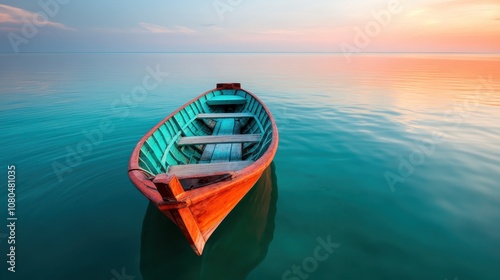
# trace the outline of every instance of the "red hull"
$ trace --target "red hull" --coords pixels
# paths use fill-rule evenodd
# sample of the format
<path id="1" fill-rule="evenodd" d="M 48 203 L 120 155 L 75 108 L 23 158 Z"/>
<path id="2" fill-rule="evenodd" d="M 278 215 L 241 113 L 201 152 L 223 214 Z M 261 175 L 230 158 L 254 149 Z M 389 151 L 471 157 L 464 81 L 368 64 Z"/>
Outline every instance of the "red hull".
<path id="1" fill-rule="evenodd" d="M 129 166 L 129 177 L 134 184 L 149 200 L 178 226 L 196 253 L 201 256 L 205 244 L 211 235 L 222 221 L 254 185 L 267 167 L 271 164 L 278 147 L 278 130 L 269 109 L 254 95 L 246 91 L 262 105 L 272 122 L 272 141 L 264 154 L 256 161 L 243 169 L 234 172 L 231 180 L 217 183 L 188 191 L 173 188 L 171 191 L 174 195 L 176 201 L 167 205 L 150 177 L 138 169 L 139 154 L 142 144 L 166 121 L 189 104 L 199 99 L 210 91 L 209 90 L 191 101 L 167 117 L 144 136 L 133 151 Z M 235 88 L 239 88 L 239 84 L 228 84 Z M 222 84 L 217 88 L 229 86 Z"/>

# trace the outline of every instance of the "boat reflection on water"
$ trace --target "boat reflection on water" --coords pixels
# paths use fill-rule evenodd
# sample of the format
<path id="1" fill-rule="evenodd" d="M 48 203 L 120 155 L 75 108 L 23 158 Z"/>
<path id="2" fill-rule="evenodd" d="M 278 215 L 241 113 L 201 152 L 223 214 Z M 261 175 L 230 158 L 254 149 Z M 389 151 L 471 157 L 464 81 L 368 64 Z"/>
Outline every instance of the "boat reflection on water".
<path id="1" fill-rule="evenodd" d="M 150 202 L 144 218 L 141 239 L 141 250 L 140 269 L 144 280 L 161 279 L 244 279 L 263 260 L 267 253 L 269 244 L 273 238 L 278 190 L 274 163 L 272 163 L 264 172 L 256 184 L 222 222 L 207 243 L 202 256 L 197 256 L 186 242 L 184 236 L 178 228 Z"/>

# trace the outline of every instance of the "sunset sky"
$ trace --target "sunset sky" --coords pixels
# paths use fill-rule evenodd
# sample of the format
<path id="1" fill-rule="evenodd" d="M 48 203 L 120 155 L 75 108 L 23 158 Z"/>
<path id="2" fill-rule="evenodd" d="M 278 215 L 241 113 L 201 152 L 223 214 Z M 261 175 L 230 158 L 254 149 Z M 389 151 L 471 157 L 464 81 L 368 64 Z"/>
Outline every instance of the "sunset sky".
<path id="1" fill-rule="evenodd" d="M 338 52 L 346 51 L 361 52 L 500 52 L 500 0 L 426 0 L 414 1 L 368 0 L 330 1 L 298 0 L 209 0 L 167 1 L 163 0 L 129 1 L 111 0 L 105 1 L 89 0 L 85 1 L 55 0 L 30 1 L 2 0 L 0 4 L 0 52 L 29 52 L 38 51 L 71 52 L 88 51 L 119 52 L 123 51 L 138 52 Z M 36 28 L 35 32 L 28 28 L 34 24 Z M 41 3 L 51 3 L 45 8 Z M 45 23 L 44 16 L 49 20 Z"/>

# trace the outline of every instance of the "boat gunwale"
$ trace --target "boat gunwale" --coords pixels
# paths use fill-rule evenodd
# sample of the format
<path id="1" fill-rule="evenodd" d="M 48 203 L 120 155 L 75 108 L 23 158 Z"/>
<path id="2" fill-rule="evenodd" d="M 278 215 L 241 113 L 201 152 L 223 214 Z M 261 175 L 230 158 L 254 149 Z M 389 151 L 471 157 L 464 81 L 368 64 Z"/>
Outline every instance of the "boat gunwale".
<path id="1" fill-rule="evenodd" d="M 230 185 L 234 182 L 240 181 L 256 173 L 264 171 L 272 161 L 276 153 L 279 139 L 278 129 L 273 116 L 269 109 L 261 99 L 251 92 L 242 88 L 235 89 L 240 90 L 248 94 L 258 102 L 264 109 L 272 125 L 272 140 L 265 152 L 255 161 L 250 165 L 242 169 L 235 171 L 232 179 L 228 182 L 219 182 L 202 188 L 185 191 L 179 198 L 180 200 L 191 199 L 193 203 L 203 200 L 206 195 L 210 194 L 206 192 L 206 188 L 210 188 L 212 192 Z M 149 137 L 170 119 L 193 103 L 212 92 L 225 89 L 217 87 L 206 91 L 190 100 L 168 115 L 146 133 L 139 141 L 134 148 L 128 166 L 128 173 L 131 180 L 134 184 L 149 200 L 154 201 L 156 205 L 164 200 L 157 190 L 152 188 L 153 184 L 151 179 L 146 176 L 139 165 L 140 150 Z"/>

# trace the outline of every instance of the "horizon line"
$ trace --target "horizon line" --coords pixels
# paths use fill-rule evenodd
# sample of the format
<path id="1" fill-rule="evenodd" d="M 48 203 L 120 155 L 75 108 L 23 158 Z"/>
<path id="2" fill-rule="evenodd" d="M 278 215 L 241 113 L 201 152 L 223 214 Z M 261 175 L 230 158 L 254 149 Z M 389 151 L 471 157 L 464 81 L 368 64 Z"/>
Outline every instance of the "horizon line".
<path id="1" fill-rule="evenodd" d="M 129 54 L 133 53 L 140 54 L 146 54 L 150 53 L 153 54 L 158 53 L 173 54 L 177 53 L 178 54 L 247 54 L 251 53 L 252 54 L 345 54 L 342 52 L 323 52 L 293 51 L 289 52 L 273 51 L 257 51 L 259 52 L 251 51 L 47 51 L 13 52 L 1 52 L 0 50 L 0 54 L 34 54 L 38 53 L 43 54 L 45 53 L 50 54 L 76 54 L 80 53 L 113 54 Z M 351 55 L 370 54 L 499 54 L 500 56 L 500 52 L 477 52 L 471 51 L 467 52 L 447 51 L 427 51 L 421 52 L 399 51 L 388 51 L 386 52 L 364 52 L 350 53 Z"/>

